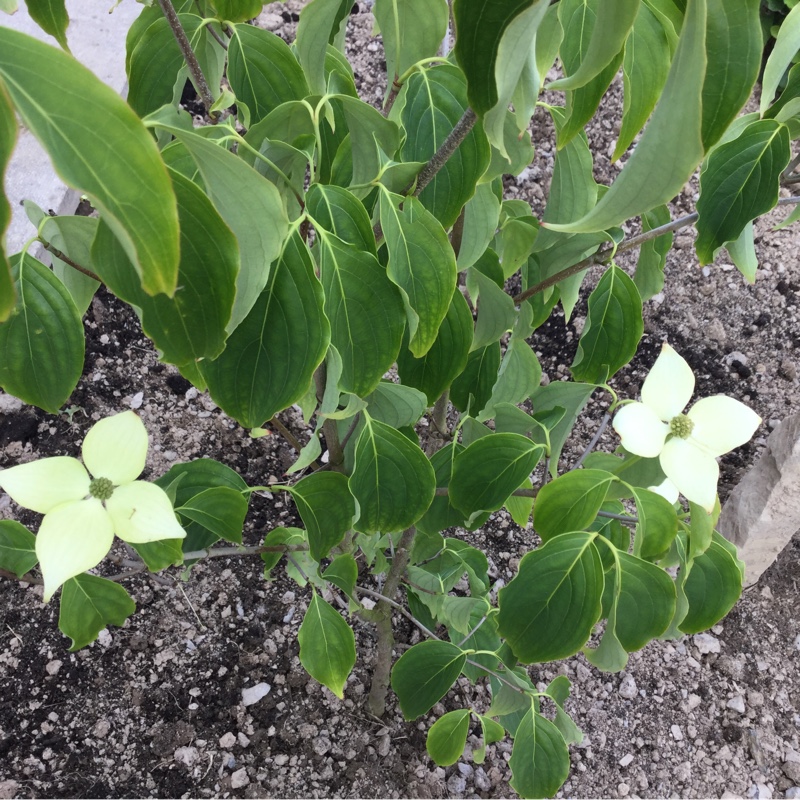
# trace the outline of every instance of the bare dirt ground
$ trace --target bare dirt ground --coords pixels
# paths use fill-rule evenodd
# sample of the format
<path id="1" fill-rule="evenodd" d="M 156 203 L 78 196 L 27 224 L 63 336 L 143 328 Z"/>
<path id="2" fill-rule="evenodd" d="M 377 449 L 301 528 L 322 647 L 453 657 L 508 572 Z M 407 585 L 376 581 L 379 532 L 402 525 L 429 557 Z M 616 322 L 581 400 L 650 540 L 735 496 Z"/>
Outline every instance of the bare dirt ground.
<path id="1" fill-rule="evenodd" d="M 439 769 L 425 755 L 425 732 L 440 711 L 470 702 L 479 707 L 489 700 L 482 689 L 459 684 L 430 718 L 406 724 L 392 700 L 384 721 L 372 720 L 362 709 L 372 651 L 372 628 L 355 622 L 360 661 L 340 700 L 309 678 L 298 663 L 296 633 L 310 595 L 278 569 L 272 582 L 264 582 L 257 559 L 218 559 L 196 566 L 184 582 L 176 569 L 163 584 L 138 575 L 126 583 L 139 608 L 123 629 L 110 628 L 90 647 L 72 655 L 57 627 L 57 605 L 42 606 L 40 587 L 0 581 L 0 797 L 513 797 L 508 785 L 510 742 L 491 745 L 484 766 L 473 765 L 468 753 L 454 767 Z M 797 585 L 798 539 L 709 635 L 649 644 L 620 674 L 601 674 L 581 657 L 531 669 L 537 684 L 565 672 L 574 683 L 568 709 L 586 735 L 582 745 L 571 748 L 573 770 L 559 797 L 800 797 L 800 595 Z M 701 270 L 692 251 L 693 231 L 680 231 L 667 265 L 667 290 L 646 306 L 646 334 L 634 363 L 615 380 L 620 394 L 635 396 L 664 339 L 685 356 L 697 375 L 697 396 L 726 392 L 753 406 L 765 421 L 751 444 L 722 459 L 722 499 L 756 459 L 772 426 L 798 410 L 800 229 L 771 230 L 784 211 L 757 224 L 758 280 L 750 287 L 726 260 Z M 87 358 L 82 381 L 70 401 L 71 414 L 48 415 L 0 396 L 0 468 L 52 454 L 74 454 L 93 419 L 134 406 L 152 435 L 146 478 L 155 478 L 177 461 L 211 456 L 238 470 L 250 485 L 279 480 L 294 454 L 277 435 L 254 440 L 168 366 L 161 365 L 131 311 L 102 291 L 86 316 Z M 470 538 L 488 553 L 493 579 L 508 581 L 535 537 L 500 512 Z M 371 40 L 372 18 L 361 1 L 351 19 L 350 52 L 363 96 L 373 102 L 383 95 L 380 40 Z M 584 307 L 568 325 L 557 313 L 532 339 L 549 381 L 567 376 Z M 555 155 L 546 116 L 537 113 L 532 126 L 538 155 L 522 180 L 509 182 L 508 195 L 528 199 L 541 214 Z M 287 497 L 253 497 L 244 544 L 256 544 L 275 526 L 300 523 Z M 597 160 L 597 179 L 606 182 L 616 173 L 606 157 L 617 127 L 622 98 L 617 86 L 588 132 Z M 292 40 L 300 2 L 268 6 L 259 23 Z M 593 401 L 563 458 L 567 464 L 582 450 L 603 413 L 603 397 Z M 36 526 L 38 519 L 0 495 L 0 514 Z M 695 185 L 690 183 L 672 210 L 675 217 L 693 210 Z M 245 707 L 242 690 L 268 683 L 269 694 Z M 397 640 L 412 642 L 416 634 L 399 618 Z M 299 432 L 299 414 L 289 410 L 283 421 Z M 599 446 L 614 448 L 614 433 L 606 433 Z"/>

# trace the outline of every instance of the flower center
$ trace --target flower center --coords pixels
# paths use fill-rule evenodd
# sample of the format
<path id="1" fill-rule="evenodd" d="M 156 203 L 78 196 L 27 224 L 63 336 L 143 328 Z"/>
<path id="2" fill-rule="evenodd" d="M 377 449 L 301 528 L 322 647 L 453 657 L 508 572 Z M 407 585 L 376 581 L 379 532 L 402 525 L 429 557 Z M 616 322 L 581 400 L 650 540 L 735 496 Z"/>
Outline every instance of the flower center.
<path id="1" fill-rule="evenodd" d="M 679 438 L 688 439 L 694 427 L 694 422 L 686 415 L 678 415 L 671 420 L 669 424 L 670 433 Z"/>
<path id="2" fill-rule="evenodd" d="M 112 496 L 114 489 L 113 483 L 107 478 L 100 477 L 91 481 L 89 488 L 89 494 L 93 497 L 99 500 L 104 501 L 108 500 Z"/>

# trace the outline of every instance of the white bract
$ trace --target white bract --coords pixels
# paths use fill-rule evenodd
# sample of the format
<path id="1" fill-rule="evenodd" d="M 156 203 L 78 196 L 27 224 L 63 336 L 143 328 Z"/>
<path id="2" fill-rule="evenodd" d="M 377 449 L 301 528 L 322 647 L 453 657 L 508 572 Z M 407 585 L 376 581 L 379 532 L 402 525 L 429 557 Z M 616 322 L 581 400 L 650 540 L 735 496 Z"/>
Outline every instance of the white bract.
<path id="1" fill-rule="evenodd" d="M 711 512 L 715 503 L 719 469 L 716 458 L 747 442 L 761 423 L 761 417 L 740 402 L 723 394 L 701 399 L 684 415 L 683 410 L 693 394 L 695 382 L 694 376 L 687 362 L 668 344 L 664 344 L 661 353 L 642 386 L 642 401 L 625 405 L 615 416 L 613 426 L 621 438 L 623 447 L 629 452 L 645 458 L 658 457 L 667 480 L 654 489 L 674 503 L 679 492 L 690 501 Z"/>
<path id="2" fill-rule="evenodd" d="M 135 480 L 144 469 L 149 437 L 143 423 L 131 410 L 99 421 L 87 433 L 82 446 L 83 463 L 72 457 L 51 457 L 0 471 L 0 485 L 19 505 L 45 515 L 36 538 L 36 550 L 44 581 L 44 601 L 48 602 L 54 593 L 65 581 L 94 567 L 109 553 L 115 534 L 125 541 L 136 544 L 185 537 L 185 533 L 177 520 L 171 503 L 165 491 L 154 484 Z"/>

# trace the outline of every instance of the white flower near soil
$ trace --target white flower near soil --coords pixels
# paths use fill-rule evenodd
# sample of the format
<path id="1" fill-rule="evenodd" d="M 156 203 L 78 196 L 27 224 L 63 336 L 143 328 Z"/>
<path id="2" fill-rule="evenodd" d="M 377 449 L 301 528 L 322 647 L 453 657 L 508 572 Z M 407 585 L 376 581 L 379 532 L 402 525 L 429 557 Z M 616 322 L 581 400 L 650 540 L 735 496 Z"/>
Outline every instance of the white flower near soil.
<path id="1" fill-rule="evenodd" d="M 115 534 L 124 541 L 135 544 L 185 537 L 167 494 L 154 484 L 136 480 L 145 467 L 148 439 L 146 428 L 137 415 L 129 411 L 100 420 L 87 433 L 82 446 L 83 464 L 75 458 L 62 456 L 46 458 L 0 471 L 0 487 L 21 506 L 45 515 L 36 538 L 36 550 L 44 581 L 44 601 L 48 602 L 54 593 L 65 581 L 97 566 L 110 551 Z"/>
<path id="2" fill-rule="evenodd" d="M 662 351 L 642 386 L 642 402 L 627 403 L 615 416 L 613 426 L 621 438 L 622 446 L 630 453 L 647 458 L 658 457 L 667 480 L 654 489 L 674 503 L 679 492 L 690 501 L 711 512 L 715 503 L 719 469 L 716 458 L 742 445 L 750 439 L 762 421 L 758 415 L 738 400 L 724 395 L 718 395 L 701 399 L 684 415 L 683 411 L 694 391 L 695 378 L 687 362 L 668 344 L 663 344 Z"/>

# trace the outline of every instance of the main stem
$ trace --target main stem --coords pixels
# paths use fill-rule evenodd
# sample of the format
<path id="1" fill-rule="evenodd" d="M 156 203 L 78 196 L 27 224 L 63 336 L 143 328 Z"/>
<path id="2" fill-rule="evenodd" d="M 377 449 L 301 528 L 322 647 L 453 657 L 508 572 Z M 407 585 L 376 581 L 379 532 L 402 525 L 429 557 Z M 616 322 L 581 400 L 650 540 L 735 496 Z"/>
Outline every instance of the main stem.
<path id="1" fill-rule="evenodd" d="M 385 600 L 381 600 L 375 608 L 377 635 L 378 635 L 371 687 L 367 702 L 367 710 L 377 717 L 382 717 L 385 711 L 387 691 L 389 686 L 393 649 L 395 643 L 392 626 L 392 606 Z M 393 602 L 409 561 L 410 552 L 416 530 L 413 526 L 403 532 L 389 570 L 383 592 L 384 597 Z"/>
<path id="2" fill-rule="evenodd" d="M 338 428 L 335 420 L 328 419 L 323 422 L 322 429 L 328 451 L 330 468 L 341 473 L 344 469 L 344 450 L 339 437 Z M 314 377 L 318 400 L 321 404 L 323 398 L 327 381 L 327 369 L 324 361 L 314 373 Z"/>
<path id="3" fill-rule="evenodd" d="M 472 109 L 468 107 L 459 121 L 445 140 L 421 171 L 416 180 L 416 186 L 413 192 L 413 196 L 418 196 L 443 167 L 469 133 L 477 120 L 477 115 Z"/>
<path id="4" fill-rule="evenodd" d="M 209 116 L 215 119 L 217 115 L 211 113 L 211 108 L 214 102 L 210 89 L 183 27 L 173 5 L 171 0 L 157 0 L 168 22 L 192 77 L 193 81 L 199 92 L 202 101 Z"/>

